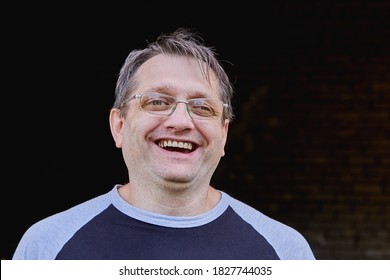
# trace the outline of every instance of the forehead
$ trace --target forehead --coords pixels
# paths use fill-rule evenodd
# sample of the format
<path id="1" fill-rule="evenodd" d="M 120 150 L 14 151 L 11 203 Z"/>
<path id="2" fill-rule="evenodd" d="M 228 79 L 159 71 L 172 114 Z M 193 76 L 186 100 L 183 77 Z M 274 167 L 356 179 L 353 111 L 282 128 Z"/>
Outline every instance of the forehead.
<path id="1" fill-rule="evenodd" d="M 186 93 L 188 94 L 196 92 L 207 96 L 211 95 L 215 97 L 219 95 L 217 80 L 214 73 L 211 69 L 208 69 L 204 63 L 194 59 L 182 56 L 160 54 L 150 59 L 140 66 L 136 74 L 137 84 L 137 90 L 140 91 L 162 89 L 175 93 L 176 91 Z"/>

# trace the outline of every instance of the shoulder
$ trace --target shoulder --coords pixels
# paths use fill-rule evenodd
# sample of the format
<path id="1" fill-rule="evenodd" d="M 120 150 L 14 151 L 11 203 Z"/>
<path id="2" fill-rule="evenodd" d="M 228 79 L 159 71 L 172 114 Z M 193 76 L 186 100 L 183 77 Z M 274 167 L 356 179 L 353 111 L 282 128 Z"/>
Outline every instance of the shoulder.
<path id="1" fill-rule="evenodd" d="M 244 221 L 248 223 L 272 245 L 281 259 L 314 259 L 314 256 L 310 247 L 307 241 L 303 235 L 295 229 L 266 215 L 253 207 L 241 201 L 226 194 L 225 194 L 228 198 L 230 206 Z"/>
<path id="2" fill-rule="evenodd" d="M 23 235 L 14 253 L 13 259 L 54 259 L 57 253 L 61 248 L 73 235 L 79 229 L 94 217 L 106 209 L 110 204 L 110 192 L 81 203 L 61 212 L 54 214 L 43 219 L 30 226 Z"/>

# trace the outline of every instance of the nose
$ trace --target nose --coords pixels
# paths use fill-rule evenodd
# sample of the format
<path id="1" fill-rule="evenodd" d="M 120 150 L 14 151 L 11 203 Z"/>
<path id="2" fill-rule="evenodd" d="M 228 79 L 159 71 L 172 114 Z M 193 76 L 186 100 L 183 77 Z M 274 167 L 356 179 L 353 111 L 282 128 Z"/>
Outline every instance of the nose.
<path id="1" fill-rule="evenodd" d="M 189 116 L 191 117 L 190 112 L 188 108 L 188 102 L 185 100 L 177 100 L 176 102 L 176 106 L 174 107 L 173 108 L 171 113 L 169 114 L 171 115 L 177 111 L 177 108 L 180 103 L 184 104 L 185 105 L 181 107 L 185 108 Z"/>
<path id="2" fill-rule="evenodd" d="M 187 106 L 187 102 L 185 101 L 177 101 L 177 103 L 173 110 L 165 122 L 166 127 L 171 127 L 176 129 L 177 130 L 181 130 L 190 129 L 194 127 L 194 123 Z"/>

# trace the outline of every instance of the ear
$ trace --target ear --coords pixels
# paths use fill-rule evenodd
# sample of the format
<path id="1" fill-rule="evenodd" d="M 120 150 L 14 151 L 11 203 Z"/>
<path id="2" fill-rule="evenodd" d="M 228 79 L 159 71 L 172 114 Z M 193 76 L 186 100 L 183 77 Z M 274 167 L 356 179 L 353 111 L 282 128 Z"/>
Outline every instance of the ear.
<path id="1" fill-rule="evenodd" d="M 123 118 L 121 115 L 120 110 L 116 108 L 112 108 L 110 111 L 109 117 L 109 121 L 111 133 L 115 142 L 115 144 L 117 148 L 121 148 L 122 147 L 123 135 L 123 131 L 122 133 L 123 127 Z"/>
<path id="2" fill-rule="evenodd" d="M 222 126 L 222 145 L 221 156 L 222 158 L 225 154 L 225 150 L 224 150 L 227 140 L 228 131 L 229 125 L 229 121 L 230 120 L 226 119 L 225 118 L 224 123 Z"/>

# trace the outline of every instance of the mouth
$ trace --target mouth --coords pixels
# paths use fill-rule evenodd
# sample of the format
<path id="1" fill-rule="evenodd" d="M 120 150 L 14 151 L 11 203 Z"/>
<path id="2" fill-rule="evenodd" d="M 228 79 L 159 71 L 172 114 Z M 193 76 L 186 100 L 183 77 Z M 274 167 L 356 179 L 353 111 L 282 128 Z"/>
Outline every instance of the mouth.
<path id="1" fill-rule="evenodd" d="M 162 148 L 166 150 L 171 151 L 183 153 L 189 153 L 193 151 L 197 148 L 197 145 L 194 143 L 187 141 L 180 141 L 174 140 L 162 139 L 157 142 L 157 145 Z"/>

